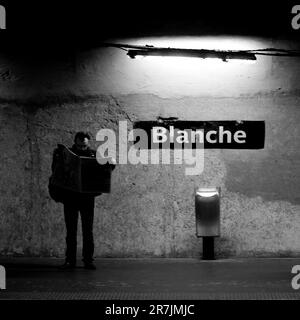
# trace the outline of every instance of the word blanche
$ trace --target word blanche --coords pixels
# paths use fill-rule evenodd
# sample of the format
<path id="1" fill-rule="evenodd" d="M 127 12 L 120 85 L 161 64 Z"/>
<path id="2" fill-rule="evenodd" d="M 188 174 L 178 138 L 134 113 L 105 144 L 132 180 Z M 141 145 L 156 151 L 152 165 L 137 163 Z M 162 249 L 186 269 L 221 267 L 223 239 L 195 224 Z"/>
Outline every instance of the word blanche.
<path id="1" fill-rule="evenodd" d="M 184 164 L 186 165 L 185 172 L 186 175 L 198 175 L 202 173 L 204 168 L 204 144 L 197 141 L 195 143 L 196 147 L 195 149 L 177 148 L 172 151 L 168 148 L 158 149 L 152 138 L 150 147 L 148 144 L 149 139 L 146 131 L 142 129 L 133 129 L 128 133 L 127 121 L 119 121 L 118 136 L 118 141 L 114 130 L 108 129 L 103 129 L 99 130 L 96 136 L 96 141 L 102 142 L 100 146 L 97 149 L 97 155 L 96 155 L 98 163 L 105 164 L 108 158 L 113 158 L 118 159 L 118 164 L 127 164 L 129 163 L 134 165 L 139 164 L 171 164 L 171 157 L 173 163 L 177 165 Z"/>
<path id="2" fill-rule="evenodd" d="M 174 129 L 174 126 L 170 126 L 169 135 L 167 129 L 163 127 L 155 127 L 152 129 L 153 135 L 153 143 L 164 143 L 168 141 L 168 137 L 170 143 L 184 143 L 189 144 L 198 142 L 202 144 L 205 142 L 212 143 L 231 143 L 233 139 L 237 143 L 246 143 L 246 132 L 239 130 L 234 133 L 232 138 L 232 132 L 228 130 L 224 130 L 224 126 L 220 126 L 218 131 L 216 130 L 210 130 L 205 133 L 203 129 L 191 130 L 192 129 L 178 130 Z"/>
<path id="3" fill-rule="evenodd" d="M 0 5 L 0 29 L 6 29 L 6 10 L 4 6 Z"/>

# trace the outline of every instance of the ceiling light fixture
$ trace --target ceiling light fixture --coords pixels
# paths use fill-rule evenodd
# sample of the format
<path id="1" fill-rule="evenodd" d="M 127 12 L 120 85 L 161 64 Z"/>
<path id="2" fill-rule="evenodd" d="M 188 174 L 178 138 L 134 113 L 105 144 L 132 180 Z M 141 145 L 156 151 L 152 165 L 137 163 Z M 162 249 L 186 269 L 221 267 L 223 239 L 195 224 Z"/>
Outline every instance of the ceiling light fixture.
<path id="1" fill-rule="evenodd" d="M 216 58 L 220 59 L 226 63 L 229 59 L 252 60 L 256 60 L 255 54 L 251 53 L 235 51 L 223 51 L 215 50 L 193 49 L 184 49 L 162 48 L 153 48 L 151 49 L 132 49 L 128 50 L 127 55 L 133 59 L 137 56 L 157 56 L 166 57 L 164 56 L 173 57 L 180 57 L 203 58 L 201 59 L 210 58 Z"/>
<path id="2" fill-rule="evenodd" d="M 204 58 L 215 58 L 220 59 L 225 62 L 229 60 L 249 60 L 253 61 L 257 60 L 256 55 L 276 56 L 280 56 L 291 57 L 300 56 L 300 51 L 296 50 L 289 50 L 283 49 L 269 48 L 253 50 L 219 50 L 197 49 L 176 48 L 164 47 L 156 47 L 149 45 L 143 46 L 139 45 L 121 44 L 115 43 L 102 43 L 101 46 L 108 47 L 115 47 L 126 51 L 128 56 L 133 59 L 137 56 L 145 56 L 178 57 Z"/>

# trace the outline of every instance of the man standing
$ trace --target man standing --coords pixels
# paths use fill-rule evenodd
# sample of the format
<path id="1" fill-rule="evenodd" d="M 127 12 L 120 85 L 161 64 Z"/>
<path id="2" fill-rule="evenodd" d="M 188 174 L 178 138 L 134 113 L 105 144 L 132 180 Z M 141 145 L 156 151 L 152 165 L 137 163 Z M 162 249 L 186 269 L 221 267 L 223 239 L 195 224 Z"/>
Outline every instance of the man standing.
<path id="1" fill-rule="evenodd" d="M 84 268 L 94 270 L 96 267 L 93 262 L 94 247 L 93 230 L 95 196 L 100 194 L 87 194 L 64 190 L 63 195 L 64 215 L 67 234 L 66 237 L 66 259 L 64 264 L 59 269 L 72 269 L 76 267 L 77 237 L 77 232 L 78 216 L 80 211 L 82 229 L 82 236 L 83 242 L 82 253 Z M 69 149 L 74 153 L 79 156 L 92 157 L 96 157 L 96 151 L 90 148 L 89 144 L 90 138 L 90 134 L 83 132 L 77 132 L 74 139 L 74 145 Z M 111 166 L 111 169 L 114 169 L 115 165 L 114 159 L 113 162 L 107 165 Z M 53 163 L 55 163 L 56 152 L 54 152 L 54 159 Z"/>

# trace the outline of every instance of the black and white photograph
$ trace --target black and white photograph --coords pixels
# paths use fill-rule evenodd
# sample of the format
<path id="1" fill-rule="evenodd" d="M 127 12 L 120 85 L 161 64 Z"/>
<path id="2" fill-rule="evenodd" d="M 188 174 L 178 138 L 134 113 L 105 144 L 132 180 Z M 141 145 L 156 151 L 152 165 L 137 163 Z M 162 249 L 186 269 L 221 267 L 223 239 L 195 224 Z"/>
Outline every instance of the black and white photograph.
<path id="1" fill-rule="evenodd" d="M 0 304 L 14 309 L 12 302 L 34 307 L 45 302 L 50 314 L 55 302 L 95 303 L 100 319 L 173 319 L 201 319 L 204 310 L 217 314 L 227 304 L 234 311 L 234 302 L 248 302 L 249 314 L 253 312 L 250 302 L 290 302 L 300 300 L 300 1 L 248 1 L 182 1 L 62 2 L 0 1 Z"/>

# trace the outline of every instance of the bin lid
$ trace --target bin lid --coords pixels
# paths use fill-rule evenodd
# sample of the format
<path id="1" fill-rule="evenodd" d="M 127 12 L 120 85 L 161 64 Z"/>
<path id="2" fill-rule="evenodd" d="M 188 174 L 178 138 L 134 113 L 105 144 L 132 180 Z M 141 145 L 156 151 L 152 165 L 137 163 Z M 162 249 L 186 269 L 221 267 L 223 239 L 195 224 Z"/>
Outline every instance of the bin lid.
<path id="1" fill-rule="evenodd" d="M 212 197 L 219 194 L 219 191 L 217 187 L 211 187 L 209 188 L 199 188 L 196 190 L 196 194 L 202 197 Z"/>

